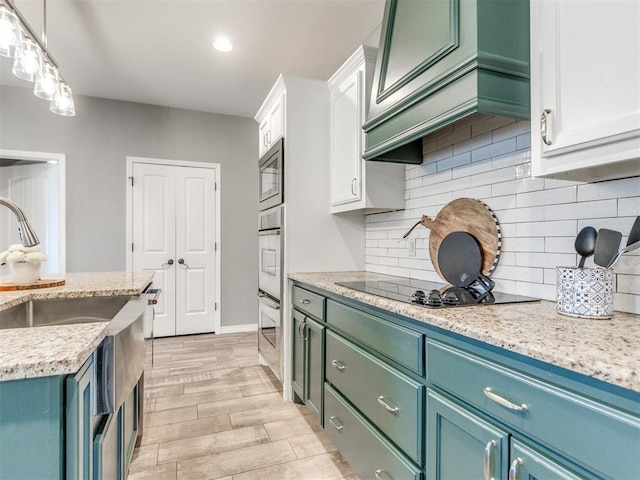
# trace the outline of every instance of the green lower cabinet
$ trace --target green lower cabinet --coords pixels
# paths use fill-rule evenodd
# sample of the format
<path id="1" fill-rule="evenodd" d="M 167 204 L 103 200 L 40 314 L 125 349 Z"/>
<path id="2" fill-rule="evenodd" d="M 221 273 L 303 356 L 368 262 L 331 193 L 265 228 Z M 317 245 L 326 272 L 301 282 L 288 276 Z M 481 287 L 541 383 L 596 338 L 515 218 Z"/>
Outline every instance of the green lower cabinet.
<path id="1" fill-rule="evenodd" d="M 419 480 L 423 478 L 423 472 L 378 432 L 377 429 L 344 400 L 338 392 L 326 382 L 325 387 L 325 404 L 324 409 L 325 431 L 334 444 L 362 480 Z"/>
<path id="2" fill-rule="evenodd" d="M 428 388 L 427 397 L 427 442 L 429 446 L 427 462 L 428 479 L 437 480 L 483 478 L 511 480 L 583 480 L 587 478 L 571 471 L 567 465 L 563 465 L 540 452 L 513 438 L 512 434 L 500 428 L 472 413 L 456 401 L 445 397 Z"/>
<path id="3" fill-rule="evenodd" d="M 293 337 L 292 387 L 297 400 L 305 404 L 315 417 L 322 423 L 322 415 L 323 393 L 322 387 L 324 376 L 325 326 L 306 316 L 298 311 L 294 310 L 293 315 L 293 325 L 294 329 Z"/>
<path id="4" fill-rule="evenodd" d="M 93 480 L 93 450 L 92 443 L 94 428 L 94 420 L 91 409 L 92 405 L 94 365 L 92 356 L 77 374 L 69 376 L 66 381 L 67 406 L 66 425 L 66 479 Z"/>
<path id="5" fill-rule="evenodd" d="M 122 417 L 120 412 L 104 416 L 94 439 L 93 445 L 94 477 L 95 480 L 120 480 L 123 478 L 122 473 L 122 456 L 121 423 Z"/>
<path id="6" fill-rule="evenodd" d="M 429 389 L 427 393 L 427 470 L 429 480 L 443 480 L 480 478 L 507 479 L 509 438 L 508 433 L 477 417 L 456 403 Z"/>
<path id="7" fill-rule="evenodd" d="M 139 422 L 138 414 L 139 416 L 139 387 L 137 384 L 122 407 L 123 429 L 123 471 L 127 472 L 132 458 L 138 434 Z"/>
<path id="8" fill-rule="evenodd" d="M 0 479 L 22 480 L 45 479 L 64 479 L 64 403 L 64 376 L 50 376 L 20 380 L 0 381 Z"/>
<path id="9" fill-rule="evenodd" d="M 522 443 L 512 439 L 511 446 L 511 464 L 509 472 L 509 480 L 535 480 L 539 479 L 560 480 L 581 480 L 586 478 L 573 473 L 549 458 Z"/>
<path id="10" fill-rule="evenodd" d="M 322 424 L 323 391 L 324 373 L 325 330 L 323 325 L 307 317 L 306 321 L 305 336 L 307 351 L 305 360 L 307 362 L 305 370 L 306 376 L 306 391 L 304 395 L 305 404 Z"/>

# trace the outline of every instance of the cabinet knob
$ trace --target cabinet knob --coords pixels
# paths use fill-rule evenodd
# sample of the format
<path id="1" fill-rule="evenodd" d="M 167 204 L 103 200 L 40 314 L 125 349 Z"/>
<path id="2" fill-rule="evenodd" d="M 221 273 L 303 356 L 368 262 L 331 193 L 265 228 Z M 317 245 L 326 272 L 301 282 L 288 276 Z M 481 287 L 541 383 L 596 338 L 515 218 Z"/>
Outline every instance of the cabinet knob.
<path id="1" fill-rule="evenodd" d="M 303 305 L 308 305 L 312 302 L 308 299 L 304 298 L 300 300 L 300 303 L 305 304 Z"/>
<path id="2" fill-rule="evenodd" d="M 540 122 L 540 129 L 542 140 L 547 146 L 552 144 L 549 133 L 550 127 L 549 129 L 551 109 L 544 109 L 541 115 Z"/>

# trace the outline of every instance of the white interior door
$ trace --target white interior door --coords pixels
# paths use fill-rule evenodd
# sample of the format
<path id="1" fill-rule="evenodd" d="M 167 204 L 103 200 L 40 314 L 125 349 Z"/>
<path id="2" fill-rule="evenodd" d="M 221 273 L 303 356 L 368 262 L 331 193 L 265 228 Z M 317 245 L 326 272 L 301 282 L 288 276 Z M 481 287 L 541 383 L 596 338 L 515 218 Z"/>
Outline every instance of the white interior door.
<path id="1" fill-rule="evenodd" d="M 156 165 L 134 162 L 132 195 L 133 271 L 150 271 L 154 273 L 153 288 L 161 288 L 162 292 L 155 307 L 155 317 L 153 323 L 153 336 L 172 336 L 176 334 L 176 278 L 175 271 L 176 233 L 175 214 L 176 210 L 175 193 L 175 182 L 171 167 L 164 165 Z"/>
<path id="2" fill-rule="evenodd" d="M 216 198 L 215 191 L 216 173 L 214 169 L 133 162 L 132 168 L 133 183 L 132 192 L 132 235 L 133 247 L 132 264 L 133 270 L 154 271 L 154 288 L 162 288 L 162 293 L 156 306 L 153 333 L 155 337 L 215 332 L 216 298 Z"/>
<path id="3" fill-rule="evenodd" d="M 175 171 L 176 187 L 176 255 L 177 259 L 176 270 L 176 335 L 214 332 L 216 263 L 215 246 L 215 210 L 215 170 L 209 169 L 177 167 Z"/>

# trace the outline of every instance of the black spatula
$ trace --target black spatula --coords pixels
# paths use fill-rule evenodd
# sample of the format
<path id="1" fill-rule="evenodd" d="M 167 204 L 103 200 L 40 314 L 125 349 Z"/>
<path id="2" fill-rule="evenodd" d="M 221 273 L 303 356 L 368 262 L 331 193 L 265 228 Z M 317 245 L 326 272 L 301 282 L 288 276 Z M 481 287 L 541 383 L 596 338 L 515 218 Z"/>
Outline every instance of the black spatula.
<path id="1" fill-rule="evenodd" d="M 607 229 L 599 229 L 596 240 L 594 256 L 594 263 L 602 267 L 608 268 L 608 267 L 617 255 L 620 246 L 622 235 L 620 232 Z"/>

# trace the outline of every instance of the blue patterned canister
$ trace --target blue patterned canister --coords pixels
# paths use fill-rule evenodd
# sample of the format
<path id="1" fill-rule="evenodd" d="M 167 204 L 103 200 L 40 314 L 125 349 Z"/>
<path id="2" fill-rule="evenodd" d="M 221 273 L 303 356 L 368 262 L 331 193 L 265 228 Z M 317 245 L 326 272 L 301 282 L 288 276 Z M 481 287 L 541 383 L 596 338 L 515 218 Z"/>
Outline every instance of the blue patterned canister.
<path id="1" fill-rule="evenodd" d="M 613 297 L 613 270 L 599 267 L 588 268 L 566 267 L 556 267 L 557 279 L 557 311 L 561 314 L 575 317 L 601 319 L 609 319 L 614 315 Z"/>

